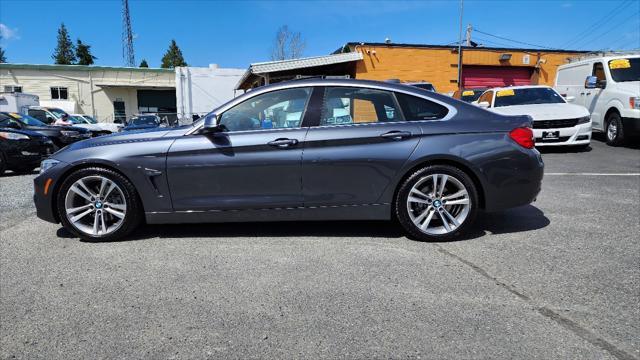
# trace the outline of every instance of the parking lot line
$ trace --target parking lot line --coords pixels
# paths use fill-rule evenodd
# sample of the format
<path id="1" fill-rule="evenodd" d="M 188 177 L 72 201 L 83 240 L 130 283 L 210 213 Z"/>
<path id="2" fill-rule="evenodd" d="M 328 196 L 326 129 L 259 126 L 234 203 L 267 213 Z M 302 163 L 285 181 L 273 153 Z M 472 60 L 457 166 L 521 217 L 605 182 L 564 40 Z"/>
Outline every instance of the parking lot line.
<path id="1" fill-rule="evenodd" d="M 579 173 L 546 173 L 543 175 L 548 176 L 640 176 L 640 173 L 591 173 L 581 172 Z"/>

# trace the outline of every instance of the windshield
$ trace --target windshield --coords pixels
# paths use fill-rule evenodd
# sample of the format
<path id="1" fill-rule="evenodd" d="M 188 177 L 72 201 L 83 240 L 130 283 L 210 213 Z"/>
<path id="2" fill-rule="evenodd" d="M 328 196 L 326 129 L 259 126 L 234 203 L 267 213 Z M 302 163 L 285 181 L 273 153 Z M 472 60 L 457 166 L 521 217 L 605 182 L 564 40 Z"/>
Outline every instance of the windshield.
<path id="1" fill-rule="evenodd" d="M 131 118 L 130 123 L 130 124 L 135 125 L 155 125 L 159 124 L 159 122 L 155 116 L 138 116 L 140 117 L 135 117 Z"/>
<path id="2" fill-rule="evenodd" d="M 63 115 L 67 113 L 61 109 L 57 108 L 47 108 L 47 110 L 53 114 L 57 119 L 60 119 L 62 116 Z"/>
<path id="3" fill-rule="evenodd" d="M 616 59 L 612 60 L 608 63 L 611 75 L 614 81 L 619 82 L 640 81 L 640 58 L 623 58 L 621 59 Z"/>
<path id="4" fill-rule="evenodd" d="M 543 104 L 558 103 L 565 103 L 564 99 L 556 92 L 552 88 L 541 87 L 539 88 L 530 88 L 508 89 L 499 90 L 496 94 L 494 107 L 498 107 L 518 105 Z"/>
<path id="5" fill-rule="evenodd" d="M 89 122 L 89 123 L 93 124 L 97 124 L 97 120 L 96 120 L 92 117 L 88 115 L 83 115 L 81 116 Z"/>
<path id="6" fill-rule="evenodd" d="M 476 89 L 474 90 L 466 90 L 462 92 L 461 97 L 460 99 L 466 102 L 472 102 L 478 99 L 486 89 Z"/>
<path id="7" fill-rule="evenodd" d="M 435 92 L 435 89 L 432 84 L 424 83 L 420 83 L 422 84 L 412 84 L 412 86 L 426 90 Z"/>
<path id="8" fill-rule="evenodd" d="M 69 118 L 69 122 L 70 121 L 74 124 L 86 124 L 86 122 L 82 117 L 78 116 L 71 116 L 70 114 Z"/>
<path id="9" fill-rule="evenodd" d="M 15 119 L 20 121 L 25 124 L 29 126 L 49 126 L 39 120 L 28 115 L 22 114 L 12 113 L 8 113 L 9 116 Z"/>

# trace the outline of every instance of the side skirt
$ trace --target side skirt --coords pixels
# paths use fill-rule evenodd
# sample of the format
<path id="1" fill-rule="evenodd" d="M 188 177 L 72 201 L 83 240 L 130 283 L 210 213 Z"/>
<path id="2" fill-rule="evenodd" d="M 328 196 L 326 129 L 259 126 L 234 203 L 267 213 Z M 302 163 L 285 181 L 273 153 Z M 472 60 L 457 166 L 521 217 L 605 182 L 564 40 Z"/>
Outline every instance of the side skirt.
<path id="1" fill-rule="evenodd" d="M 311 207 L 264 209 L 240 210 L 185 211 L 173 212 L 145 212 L 147 224 L 206 223 L 241 222 L 297 221 L 355 220 L 389 220 L 391 215 L 390 204 L 368 204 L 366 205 L 351 205 Z"/>

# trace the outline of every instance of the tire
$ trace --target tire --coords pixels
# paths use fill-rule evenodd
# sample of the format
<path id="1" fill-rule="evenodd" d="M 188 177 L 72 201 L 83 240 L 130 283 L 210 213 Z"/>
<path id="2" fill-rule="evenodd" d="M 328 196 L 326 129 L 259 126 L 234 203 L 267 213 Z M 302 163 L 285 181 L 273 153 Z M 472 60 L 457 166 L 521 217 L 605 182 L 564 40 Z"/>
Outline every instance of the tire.
<path id="1" fill-rule="evenodd" d="M 70 174 L 63 182 L 57 194 L 57 212 L 64 227 L 75 235 L 86 241 L 112 241 L 121 239 L 133 231 L 142 222 L 143 209 L 134 185 L 124 176 L 114 171 L 98 167 L 77 170 Z M 116 185 L 112 189 L 111 184 Z"/>
<path id="2" fill-rule="evenodd" d="M 422 241 L 448 241 L 457 239 L 471 228 L 477 215 L 479 202 L 476 187 L 471 179 L 466 173 L 455 167 L 446 165 L 435 165 L 425 167 L 415 172 L 400 185 L 394 203 L 395 214 L 398 221 L 410 237 Z M 437 180 L 438 191 L 444 179 L 445 189 L 433 197 L 433 182 L 434 176 Z M 457 202 L 447 206 L 447 202 Z M 448 215 L 454 218 L 455 222 L 450 219 Z M 442 218 L 447 219 L 446 225 Z M 408 198 L 411 193 L 411 202 Z M 420 229 L 426 224 L 426 228 Z M 457 196 L 453 194 L 463 194 Z"/>
<path id="3" fill-rule="evenodd" d="M 4 154 L 5 153 L 0 152 L 0 176 L 2 176 L 6 170 L 6 160 Z"/>
<path id="4" fill-rule="evenodd" d="M 624 144 L 624 131 L 622 119 L 617 112 L 612 112 L 607 118 L 606 122 L 605 131 L 605 135 L 607 144 L 613 146 L 619 146 Z"/>

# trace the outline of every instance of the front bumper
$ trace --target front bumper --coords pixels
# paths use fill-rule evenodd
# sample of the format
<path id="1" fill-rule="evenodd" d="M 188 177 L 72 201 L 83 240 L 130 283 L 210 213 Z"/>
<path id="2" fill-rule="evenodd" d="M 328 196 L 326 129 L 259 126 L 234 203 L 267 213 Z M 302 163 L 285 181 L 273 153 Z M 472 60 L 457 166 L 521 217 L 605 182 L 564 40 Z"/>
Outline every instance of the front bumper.
<path id="1" fill-rule="evenodd" d="M 533 129 L 536 147 L 549 146 L 585 145 L 589 144 L 592 136 L 592 122 L 581 124 L 579 124 L 573 127 L 563 128 Z M 543 133 L 547 133 L 550 132 L 559 132 L 559 139 L 547 140 L 543 139 Z"/>
<path id="2" fill-rule="evenodd" d="M 53 153 L 53 144 L 47 137 L 45 140 L 33 141 L 15 142 L 15 145 L 5 150 L 6 152 L 7 167 L 10 169 L 20 168 L 37 167 L 41 161 L 49 156 Z"/>
<path id="3" fill-rule="evenodd" d="M 60 184 L 58 182 L 62 177 L 69 165 L 63 162 L 60 162 L 55 166 L 37 176 L 34 180 L 34 194 L 33 198 L 36 209 L 36 213 L 37 217 L 43 220 L 54 223 L 60 223 L 55 208 L 55 196 L 56 190 Z"/>

